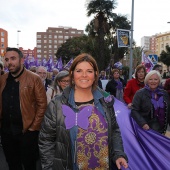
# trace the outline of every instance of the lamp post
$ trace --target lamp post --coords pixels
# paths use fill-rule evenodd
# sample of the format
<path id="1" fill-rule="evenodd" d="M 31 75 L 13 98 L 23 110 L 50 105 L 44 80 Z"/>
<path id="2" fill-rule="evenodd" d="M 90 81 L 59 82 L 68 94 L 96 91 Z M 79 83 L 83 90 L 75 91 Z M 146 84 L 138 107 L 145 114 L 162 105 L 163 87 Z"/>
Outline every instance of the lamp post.
<path id="1" fill-rule="evenodd" d="M 132 68 L 133 54 L 133 27 L 134 13 L 134 0 L 132 0 L 132 4 L 131 19 L 131 34 L 130 49 L 130 64 L 129 75 L 129 79 L 133 78 L 132 77 Z"/>
<path id="2" fill-rule="evenodd" d="M 18 30 L 17 30 L 17 48 L 19 48 L 19 33 L 22 31 Z"/>

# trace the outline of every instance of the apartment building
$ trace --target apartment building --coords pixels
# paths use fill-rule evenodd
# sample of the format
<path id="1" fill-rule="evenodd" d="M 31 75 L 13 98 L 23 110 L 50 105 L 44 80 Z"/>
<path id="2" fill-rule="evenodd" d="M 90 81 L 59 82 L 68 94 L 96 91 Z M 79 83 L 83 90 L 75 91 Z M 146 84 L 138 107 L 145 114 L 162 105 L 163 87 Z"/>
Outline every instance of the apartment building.
<path id="1" fill-rule="evenodd" d="M 30 49 L 26 49 L 28 50 L 21 48 L 23 47 L 19 47 L 19 50 L 22 51 L 24 58 L 28 57 L 26 56 L 31 56 L 32 58 L 32 55 L 35 59 L 37 56 L 37 48 L 36 47 L 32 50 Z"/>
<path id="2" fill-rule="evenodd" d="M 150 46 L 150 37 L 152 36 L 145 36 L 141 38 L 141 46 L 143 49 L 144 50 L 149 50 Z"/>
<path id="3" fill-rule="evenodd" d="M 49 28 L 45 31 L 47 32 L 37 32 L 36 37 L 37 54 L 37 58 L 41 59 L 44 58 L 48 59 L 50 55 L 51 56 L 54 57 L 54 61 L 55 59 L 55 54 L 57 51 L 57 50 L 61 45 L 63 43 L 68 39 L 74 37 L 82 36 L 84 33 L 84 31 L 82 30 L 78 30 L 75 28 L 68 27 L 64 27 L 60 26 L 62 27 L 56 27 L 58 28 L 52 27 L 47 27 Z"/>
<path id="4" fill-rule="evenodd" d="M 0 56 L 3 56 L 4 54 L 4 50 L 5 52 L 6 47 L 8 47 L 8 32 L 5 30 L 1 28 L 0 29 Z"/>
<path id="5" fill-rule="evenodd" d="M 166 32 L 162 33 L 156 34 L 156 53 L 154 54 L 157 54 L 159 56 L 161 54 L 162 50 L 166 51 L 166 46 L 169 45 L 170 47 L 170 32 Z"/>
<path id="6" fill-rule="evenodd" d="M 162 50 L 166 50 L 166 45 L 170 45 L 170 32 L 165 32 L 163 33 L 158 33 L 154 35 L 150 36 L 145 36 L 141 38 L 141 46 L 144 47 L 144 50 L 149 51 L 153 52 L 152 53 L 157 55 L 160 56 L 160 55 L 162 51 Z"/>

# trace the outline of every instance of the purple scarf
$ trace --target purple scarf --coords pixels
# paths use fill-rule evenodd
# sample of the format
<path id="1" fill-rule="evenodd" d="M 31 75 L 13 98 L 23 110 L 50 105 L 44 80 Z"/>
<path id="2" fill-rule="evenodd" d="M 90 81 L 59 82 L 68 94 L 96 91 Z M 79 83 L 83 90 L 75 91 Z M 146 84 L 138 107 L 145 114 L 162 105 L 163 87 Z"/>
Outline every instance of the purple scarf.
<path id="1" fill-rule="evenodd" d="M 163 92 L 161 90 L 162 88 L 158 86 L 153 92 L 148 85 L 145 85 L 145 87 L 149 92 L 151 96 L 151 102 L 154 107 L 154 116 L 157 117 L 159 122 L 162 127 L 164 126 L 165 118 L 165 105 L 163 99 Z M 157 96 L 156 98 L 154 97 Z"/>
<path id="2" fill-rule="evenodd" d="M 121 81 L 119 80 L 115 80 L 117 84 L 116 88 L 120 90 L 124 89 L 123 88 L 123 85 Z"/>

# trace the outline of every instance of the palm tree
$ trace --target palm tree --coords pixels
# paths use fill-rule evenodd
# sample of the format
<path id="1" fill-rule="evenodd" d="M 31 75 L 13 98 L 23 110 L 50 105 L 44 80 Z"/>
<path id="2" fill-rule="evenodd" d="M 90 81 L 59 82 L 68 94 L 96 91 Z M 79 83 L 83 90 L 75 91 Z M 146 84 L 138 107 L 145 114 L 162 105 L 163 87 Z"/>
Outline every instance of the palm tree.
<path id="1" fill-rule="evenodd" d="M 111 1 L 107 0 L 91 0 L 87 6 L 87 16 L 95 15 L 94 20 L 93 18 L 93 23 L 91 22 L 92 26 L 93 24 L 94 32 L 96 32 L 98 43 L 99 50 L 98 55 L 98 57 L 99 61 L 103 61 L 104 57 L 104 39 L 105 35 L 109 33 L 110 28 L 109 21 L 109 16 L 110 18 L 112 14 L 112 10 L 115 9 L 115 1 L 113 0 Z M 102 62 L 99 62 L 98 65 L 100 70 L 104 69 L 103 66 Z"/>
<path id="2" fill-rule="evenodd" d="M 91 36 L 96 38 L 98 43 L 98 50 L 97 61 L 99 68 L 99 70 L 103 70 L 110 60 L 115 61 L 115 62 L 119 60 L 124 57 L 125 49 L 127 48 L 118 49 L 117 44 L 116 35 L 115 37 L 116 30 L 117 28 L 126 29 L 130 29 L 130 23 L 125 16 L 118 15 L 112 12 L 116 7 L 116 5 L 117 5 L 115 0 L 91 0 L 87 6 L 87 16 L 89 16 L 94 15 L 94 19 L 88 24 L 86 28 L 86 32 Z M 109 49 L 110 51 L 110 56 L 105 55 Z M 109 58 L 109 60 L 108 61 L 108 56 Z"/>

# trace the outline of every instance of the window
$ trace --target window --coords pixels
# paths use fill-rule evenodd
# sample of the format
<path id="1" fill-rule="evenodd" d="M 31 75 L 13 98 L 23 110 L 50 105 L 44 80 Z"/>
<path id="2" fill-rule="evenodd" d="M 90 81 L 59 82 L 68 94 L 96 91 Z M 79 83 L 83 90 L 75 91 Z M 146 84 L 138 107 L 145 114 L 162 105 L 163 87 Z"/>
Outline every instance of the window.
<path id="1" fill-rule="evenodd" d="M 57 38 L 57 35 L 54 35 L 54 38 Z"/>
<path id="2" fill-rule="evenodd" d="M 79 31 L 78 34 L 82 34 L 83 33 Z"/>
<path id="3" fill-rule="evenodd" d="M 37 58 L 41 58 L 41 55 L 39 54 L 38 53 Z"/>
<path id="4" fill-rule="evenodd" d="M 49 38 L 52 38 L 52 35 L 49 35 Z"/>
<path id="5" fill-rule="evenodd" d="M 37 45 L 37 48 L 41 48 L 41 45 Z"/>
<path id="6" fill-rule="evenodd" d="M 54 45 L 55 50 L 57 47 L 57 45 Z"/>
<path id="7" fill-rule="evenodd" d="M 41 53 L 41 50 L 37 50 L 37 53 Z"/>
<path id="8" fill-rule="evenodd" d="M 49 53 L 52 53 L 52 50 L 49 50 Z"/>
<path id="9" fill-rule="evenodd" d="M 49 40 L 49 43 L 52 43 L 52 40 Z"/>
<path id="10" fill-rule="evenodd" d="M 46 44 L 44 47 L 45 48 L 47 48 Z"/>
<path id="11" fill-rule="evenodd" d="M 47 43 L 47 40 L 44 40 L 44 43 Z"/>
<path id="12" fill-rule="evenodd" d="M 168 40 L 169 36 L 166 36 L 166 40 Z"/>
<path id="13" fill-rule="evenodd" d="M 49 45 L 49 48 L 52 48 L 52 45 Z"/>
<path id="14" fill-rule="evenodd" d="M 69 39 L 69 36 L 64 36 L 65 39 Z"/>
<path id="15" fill-rule="evenodd" d="M 72 34 L 75 34 L 75 31 L 71 31 Z"/>
<path id="16" fill-rule="evenodd" d="M 63 40 L 60 40 L 57 42 L 62 43 L 63 43 Z"/>
<path id="17" fill-rule="evenodd" d="M 1 42 L 4 42 L 4 38 L 1 38 Z"/>
<path id="18" fill-rule="evenodd" d="M 63 36 L 59 35 L 58 38 L 63 38 Z"/>
<path id="19" fill-rule="evenodd" d="M 4 32 L 1 32 L 1 36 L 4 37 L 5 33 L 4 35 Z"/>
<path id="20" fill-rule="evenodd" d="M 44 35 L 44 38 L 47 38 L 47 35 Z"/>
<path id="21" fill-rule="evenodd" d="M 37 43 L 41 43 L 41 40 L 37 40 Z"/>
<path id="22" fill-rule="evenodd" d="M 1 44 L 1 47 L 4 48 L 4 44 Z"/>
<path id="23" fill-rule="evenodd" d="M 41 38 L 41 35 L 37 35 L 37 38 Z"/>
<path id="24" fill-rule="evenodd" d="M 164 44 L 161 44 L 161 48 L 165 47 L 164 46 Z"/>

